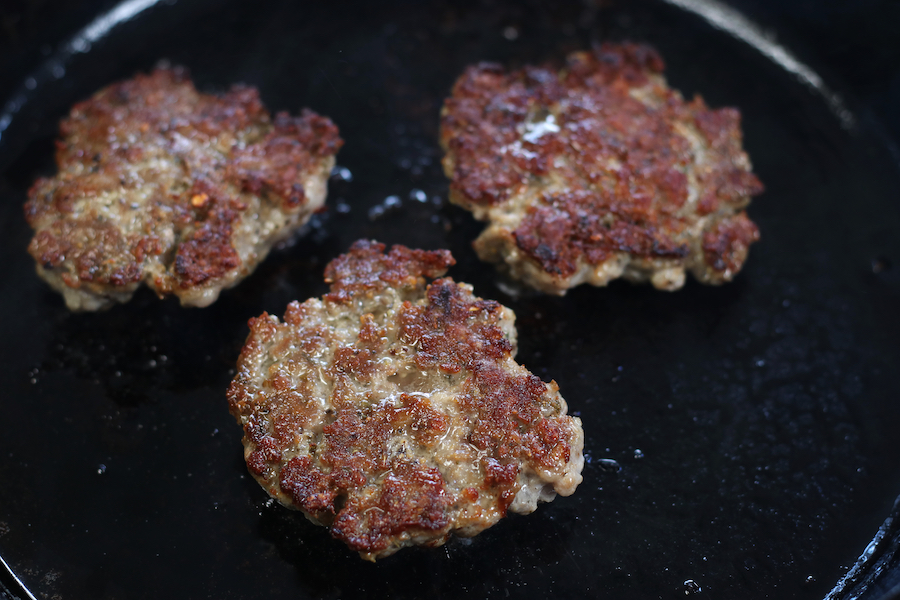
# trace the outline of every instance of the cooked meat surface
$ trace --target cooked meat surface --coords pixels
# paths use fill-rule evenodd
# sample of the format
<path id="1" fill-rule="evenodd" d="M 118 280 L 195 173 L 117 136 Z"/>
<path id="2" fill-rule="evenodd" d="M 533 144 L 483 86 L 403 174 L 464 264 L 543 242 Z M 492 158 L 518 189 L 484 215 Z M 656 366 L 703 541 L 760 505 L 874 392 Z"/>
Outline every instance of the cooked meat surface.
<path id="1" fill-rule="evenodd" d="M 450 200 L 490 223 L 474 244 L 479 256 L 542 291 L 559 294 L 583 282 L 601 286 L 618 277 L 637 282 L 648 280 L 658 289 L 673 290 L 682 287 L 687 270 L 703 283 L 718 284 L 731 280 L 744 264 L 750 244 L 759 239 L 759 231 L 744 211 L 751 197 L 763 190 L 743 149 L 739 112 L 733 108 L 710 110 L 699 96 L 688 102 L 666 85 L 661 57 L 647 45 L 605 44 L 591 52 L 573 52 L 562 70 L 533 66 L 509 73 L 493 63 L 469 67 L 456 83 L 442 111 L 441 142 L 447 152 L 442 165 L 450 181 Z"/>
<path id="2" fill-rule="evenodd" d="M 220 96 L 198 93 L 183 68 L 161 68 L 109 86 L 74 107 L 61 124 L 61 140 L 57 142 L 57 176 L 39 179 L 31 188 L 24 212 L 35 233 L 28 250 L 36 260 L 38 274 L 64 295 L 67 305 L 74 310 L 95 310 L 128 300 L 143 282 L 161 296 L 175 294 L 183 305 L 206 306 L 216 300 L 221 290 L 233 286 L 252 271 L 275 244 L 297 230 L 325 201 L 327 179 L 342 142 L 332 121 L 305 109 L 297 118 L 281 112 L 272 119 L 253 88 L 237 86 Z"/>
<path id="3" fill-rule="evenodd" d="M 325 269 L 332 290 L 322 298 L 290 303 L 282 320 L 267 314 L 250 320 L 250 334 L 238 360 L 238 372 L 228 391 L 230 411 L 244 428 L 245 457 L 250 471 L 267 492 L 287 507 L 301 510 L 311 521 L 324 525 L 365 559 L 375 560 L 410 545 L 439 546 L 452 534 L 471 537 L 495 523 L 508 512 L 531 513 L 539 501 L 551 501 L 557 494 L 570 495 L 581 481 L 583 436 L 580 419 L 571 417 L 555 382 L 545 383 L 514 361 L 516 338 L 513 312 L 499 303 L 474 297 L 471 287 L 444 277 L 427 284 L 426 278 L 440 277 L 454 261 L 449 251 L 424 251 L 395 246 L 386 254 L 382 244 L 360 240 Z"/>

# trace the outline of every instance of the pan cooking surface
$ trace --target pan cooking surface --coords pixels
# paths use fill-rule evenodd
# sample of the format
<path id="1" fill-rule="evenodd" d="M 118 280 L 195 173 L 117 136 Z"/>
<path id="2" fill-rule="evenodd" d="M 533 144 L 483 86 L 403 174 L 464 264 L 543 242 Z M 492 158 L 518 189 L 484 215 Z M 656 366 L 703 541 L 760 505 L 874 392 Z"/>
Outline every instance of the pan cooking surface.
<path id="1" fill-rule="evenodd" d="M 588 3 L 359 3 L 251 3 L 198 0 L 154 5 L 57 65 L 54 76 L 38 81 L 0 140 L 2 242 L 0 373 L 4 427 L 0 445 L 0 553 L 33 594 L 47 598 L 360 598 L 601 596 L 635 598 L 679 597 L 688 592 L 726 598 L 822 598 L 865 547 L 900 491 L 896 470 L 900 386 L 891 371 L 900 361 L 900 274 L 890 261 L 900 258 L 900 179 L 888 151 L 863 127 L 848 129 L 827 99 L 758 51 L 675 5 L 645 0 L 593 9 Z M 323 266 L 360 237 L 424 248 L 449 248 L 458 260 L 450 275 L 516 310 L 520 342 L 518 360 L 546 380 L 554 379 L 586 431 L 584 482 L 572 498 L 560 498 L 527 517 L 512 516 L 474 539 L 452 541 L 438 550 L 406 550 L 377 564 L 364 563 L 325 531 L 272 501 L 245 471 L 238 427 L 229 416 L 224 394 L 251 317 L 266 311 L 280 315 L 289 301 L 324 293 Z M 711 106 L 736 106 L 742 110 L 746 148 L 767 190 L 748 209 L 763 234 L 736 282 L 715 289 L 691 282 L 675 294 L 617 282 L 604 289 L 578 288 L 562 299 L 512 290 L 476 259 L 469 245 L 482 226 L 448 204 L 436 141 L 440 103 L 465 65 L 491 59 L 512 67 L 561 58 L 598 40 L 648 41 L 666 58 L 669 83 L 689 97 L 700 92 Z M 236 81 L 256 85 L 269 109 L 297 111 L 305 105 L 335 120 L 346 142 L 330 185 L 329 212 L 315 218 L 302 238 L 272 254 L 251 277 L 207 309 L 185 309 L 142 290 L 131 303 L 100 314 L 73 314 L 34 274 L 21 207 L 33 178 L 52 173 L 56 124 L 72 104 L 108 83 L 152 68 L 161 58 L 188 67 L 201 91 L 222 91 Z"/>

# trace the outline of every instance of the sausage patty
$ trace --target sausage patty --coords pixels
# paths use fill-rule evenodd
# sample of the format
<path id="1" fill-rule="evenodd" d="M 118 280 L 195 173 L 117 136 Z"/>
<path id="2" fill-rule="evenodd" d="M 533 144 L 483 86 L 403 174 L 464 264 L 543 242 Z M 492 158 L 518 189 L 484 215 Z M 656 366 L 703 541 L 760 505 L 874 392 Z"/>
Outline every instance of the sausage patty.
<path id="1" fill-rule="evenodd" d="M 443 167 L 450 180 L 450 200 L 490 223 L 474 244 L 479 256 L 542 291 L 559 294 L 583 282 L 601 286 L 620 276 L 632 281 L 649 280 L 657 289 L 674 290 L 683 286 L 686 269 L 703 283 L 718 284 L 731 280 L 744 264 L 750 244 L 759 239 L 759 231 L 744 211 L 751 197 L 763 190 L 743 149 L 739 112 L 733 108 L 710 110 L 699 96 L 688 103 L 665 83 L 661 56 L 644 44 L 606 44 L 592 51 L 569 54 L 563 70 L 531 66 L 507 74 L 499 65 L 485 63 L 468 68 L 456 83 L 442 111 L 441 142 L 446 151 Z"/>
<path id="2" fill-rule="evenodd" d="M 424 251 L 395 246 L 386 254 L 382 244 L 361 240 L 325 269 L 332 290 L 322 298 L 290 303 L 282 321 L 268 314 L 250 320 L 250 334 L 239 357 L 237 374 L 228 391 L 229 408 L 244 430 L 245 455 L 249 470 L 272 497 L 330 529 L 332 534 L 371 561 L 389 555 L 408 545 L 442 545 L 451 534 L 471 537 L 500 520 L 507 512 L 531 513 L 539 501 L 551 501 L 557 494 L 570 495 L 581 481 L 583 436 L 580 419 L 571 417 L 555 382 L 546 383 L 515 362 L 516 340 L 513 312 L 497 302 L 474 297 L 471 287 L 444 277 L 426 285 L 426 278 L 440 277 L 454 261 L 449 251 Z"/>
<path id="3" fill-rule="evenodd" d="M 160 295 L 176 294 L 183 305 L 206 306 L 216 300 L 221 289 L 233 286 L 252 271 L 274 245 L 300 227 L 324 203 L 327 179 L 342 142 L 332 121 L 305 109 L 297 118 L 281 112 L 272 119 L 253 88 L 237 86 L 221 96 L 199 94 L 183 69 L 161 68 L 109 86 L 75 107 L 61 124 L 61 140 L 57 142 L 57 176 L 39 179 L 30 190 L 24 213 L 35 234 L 29 247 L 40 275 L 62 294 L 72 310 L 95 310 L 128 300 L 143 282 Z"/>

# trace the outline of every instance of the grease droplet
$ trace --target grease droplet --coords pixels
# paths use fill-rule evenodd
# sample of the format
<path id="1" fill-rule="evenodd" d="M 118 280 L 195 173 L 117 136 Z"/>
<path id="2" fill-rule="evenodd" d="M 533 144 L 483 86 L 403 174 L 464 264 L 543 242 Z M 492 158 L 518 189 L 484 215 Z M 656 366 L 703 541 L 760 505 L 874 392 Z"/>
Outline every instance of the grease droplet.
<path id="1" fill-rule="evenodd" d="M 519 32 L 517 28 L 513 26 L 508 26 L 503 29 L 502 35 L 505 39 L 509 41 L 515 41 L 519 36 Z"/>
<path id="2" fill-rule="evenodd" d="M 613 459 L 604 458 L 597 461 L 601 469 L 606 472 L 611 472 L 616 473 L 621 471 L 621 466 L 617 461 Z"/>
<path id="3" fill-rule="evenodd" d="M 368 216 L 370 220 L 375 220 L 383 216 L 385 212 L 384 206 L 380 205 L 377 205 L 370 208 L 368 212 Z"/>
<path id="4" fill-rule="evenodd" d="M 334 167 L 332 170 L 331 176 L 336 179 L 347 182 L 351 182 L 353 178 L 352 172 L 346 167 Z"/>

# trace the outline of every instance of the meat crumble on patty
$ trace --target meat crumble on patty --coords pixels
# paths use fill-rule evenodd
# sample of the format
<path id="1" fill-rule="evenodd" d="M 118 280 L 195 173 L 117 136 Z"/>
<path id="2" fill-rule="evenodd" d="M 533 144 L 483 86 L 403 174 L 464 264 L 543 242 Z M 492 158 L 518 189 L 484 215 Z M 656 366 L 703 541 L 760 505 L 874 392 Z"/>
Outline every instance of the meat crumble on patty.
<path id="1" fill-rule="evenodd" d="M 581 282 L 601 286 L 618 277 L 637 282 L 648 280 L 658 289 L 674 290 L 683 286 L 687 270 L 703 283 L 718 284 L 731 280 L 744 264 L 750 244 L 760 239 L 758 229 L 744 211 L 751 198 L 763 190 L 742 147 L 739 111 L 729 108 L 710 110 L 699 96 L 688 102 L 665 84 L 663 59 L 649 46 L 628 43 L 603 45 L 593 51 L 572 53 L 561 71 L 543 67 L 528 67 L 509 73 L 494 63 L 469 67 L 457 81 L 442 110 L 441 143 L 446 151 L 443 168 L 451 179 L 449 199 L 490 224 L 474 243 L 478 255 L 539 290 L 560 295 Z"/>
<path id="2" fill-rule="evenodd" d="M 499 303 L 474 297 L 471 286 L 442 277 L 426 285 L 426 278 L 441 277 L 454 260 L 448 251 L 422 251 L 395 245 L 387 254 L 383 244 L 360 240 L 325 269 L 332 290 L 322 298 L 290 303 L 282 321 L 266 313 L 249 321 L 251 331 L 238 360 L 238 372 L 228 391 L 229 409 L 244 429 L 245 456 L 249 470 L 268 493 L 287 507 L 301 510 L 311 521 L 324 525 L 365 559 L 376 560 L 411 545 L 439 546 L 452 534 L 471 537 L 494 524 L 508 512 L 531 513 L 539 502 L 571 494 L 581 481 L 583 436 L 580 419 L 571 417 L 555 382 L 545 383 L 514 361 L 516 338 L 513 312 Z"/>
<path id="3" fill-rule="evenodd" d="M 183 68 L 160 68 L 111 85 L 75 106 L 62 122 L 56 157 L 59 172 L 55 177 L 39 179 L 30 190 L 25 209 L 26 219 L 36 232 L 29 246 L 40 276 L 63 295 L 71 310 L 95 310 L 128 300 L 143 282 L 161 296 L 175 294 L 185 306 L 206 306 L 215 301 L 222 289 L 233 286 L 250 273 L 276 243 L 296 231 L 325 201 L 327 180 L 342 142 L 332 121 L 305 109 L 297 118 L 280 112 L 272 120 L 255 89 L 239 85 L 220 96 L 198 93 Z"/>

